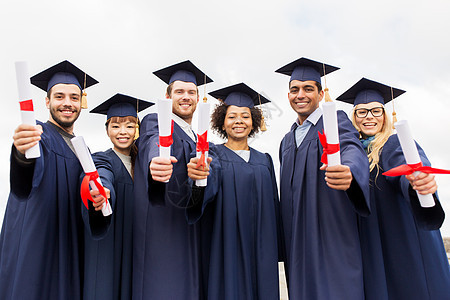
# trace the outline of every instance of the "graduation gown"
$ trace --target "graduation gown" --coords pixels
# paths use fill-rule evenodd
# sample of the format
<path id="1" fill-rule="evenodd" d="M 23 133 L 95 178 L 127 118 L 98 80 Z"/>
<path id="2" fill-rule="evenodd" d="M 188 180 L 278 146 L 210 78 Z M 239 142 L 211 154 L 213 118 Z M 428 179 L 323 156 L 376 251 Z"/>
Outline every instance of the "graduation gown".
<path id="1" fill-rule="evenodd" d="M 341 163 L 350 167 L 353 178 L 351 186 L 347 191 L 340 191 L 329 188 L 325 181 L 325 171 L 318 170 L 322 164 L 320 160 L 323 150 L 318 137 L 318 131 L 323 131 L 323 121 L 321 116 L 316 125 L 312 125 L 300 146 L 296 147 L 295 136 L 296 123 L 282 140 L 280 148 L 281 175 L 280 180 L 280 201 L 286 252 L 286 272 L 290 299 L 364 299 L 362 262 L 357 219 L 358 214 L 365 215 L 369 213 L 369 185 L 368 159 L 358 139 L 359 135 L 343 111 L 338 111 L 338 115 Z"/>
<path id="2" fill-rule="evenodd" d="M 190 159 L 190 155 L 195 149 L 195 143 L 182 129 L 178 124 L 174 122 L 173 135 L 172 155 L 179 161 L 173 165 L 173 173 L 168 183 L 154 182 L 151 177 L 149 166 L 152 159 L 160 154 L 158 146 L 159 140 L 157 118 L 157 114 L 150 114 L 143 119 L 140 128 L 140 137 L 137 142 L 139 151 L 135 166 L 135 196 L 134 221 L 133 286 L 133 299 L 190 299 L 202 299 L 201 292 L 201 259 L 199 251 L 200 239 L 199 224 L 188 225 L 185 214 L 186 206 L 190 198 L 191 187 L 187 174 L 187 164 Z"/>
<path id="3" fill-rule="evenodd" d="M 205 290 L 208 299 L 279 299 L 278 260 L 278 241 L 279 203 L 276 182 L 272 160 L 269 156 L 250 148 L 250 159 L 247 164 L 241 157 L 223 145 L 218 145 L 211 150 L 217 157 L 216 164 L 212 166 L 211 175 L 208 180 L 201 211 L 193 207 L 188 210 L 188 218 L 190 222 L 195 222 L 202 216 L 203 228 L 210 230 L 204 239 L 211 242 L 203 248 L 203 254 L 209 258 L 209 267 L 204 270 L 207 283 Z M 219 160 L 220 168 L 214 168 Z"/>
<path id="4" fill-rule="evenodd" d="M 87 300 L 92 299 L 131 299 L 132 265 L 132 232 L 134 195 L 132 178 L 121 160 L 113 150 L 96 153 L 92 156 L 104 186 L 110 189 L 113 211 L 112 216 L 104 217 L 100 211 L 94 211 L 92 206 L 89 211 L 83 207 L 83 216 L 86 225 L 85 246 L 85 275 L 83 299 Z"/>
<path id="5" fill-rule="evenodd" d="M 82 171 L 78 159 L 52 124 L 38 122 L 43 128 L 40 143 L 41 156 L 32 164 L 26 167 L 21 166 L 12 153 L 10 179 L 11 189 L 4 218 L 0 239 L 0 299 L 8 300 L 25 299 L 81 299 L 82 284 L 83 250 L 83 225 L 80 209 L 79 176 Z"/>
<path id="6" fill-rule="evenodd" d="M 397 135 L 392 135 L 385 144 L 382 149 L 379 162 L 380 170 L 378 176 L 376 167 L 370 174 L 371 186 L 370 185 L 372 213 L 369 217 L 360 219 L 361 233 L 361 241 L 365 272 L 366 299 L 408 299 L 412 300 L 441 299 L 450 299 L 450 270 L 441 235 L 439 229 L 444 219 L 444 212 L 436 196 L 435 206 L 430 208 L 422 208 L 415 191 L 411 187 L 405 176 L 391 177 L 384 176 L 380 173 L 406 163 Z M 419 145 L 419 154 L 424 165 L 431 165 Z"/>

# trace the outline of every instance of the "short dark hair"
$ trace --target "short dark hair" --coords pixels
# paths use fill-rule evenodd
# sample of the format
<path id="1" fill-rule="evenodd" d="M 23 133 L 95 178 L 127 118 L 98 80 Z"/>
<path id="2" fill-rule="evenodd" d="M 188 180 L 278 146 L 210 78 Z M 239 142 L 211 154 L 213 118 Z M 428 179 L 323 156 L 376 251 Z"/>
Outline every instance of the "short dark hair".
<path id="1" fill-rule="evenodd" d="M 223 128 L 227 110 L 230 105 L 227 105 L 225 102 L 221 101 L 215 108 L 211 116 L 211 124 L 212 128 L 219 136 L 223 138 L 227 138 L 227 133 Z M 262 120 L 262 112 L 258 107 L 254 107 L 250 109 L 252 120 L 252 129 L 247 137 L 253 137 L 259 130 L 261 126 Z"/>

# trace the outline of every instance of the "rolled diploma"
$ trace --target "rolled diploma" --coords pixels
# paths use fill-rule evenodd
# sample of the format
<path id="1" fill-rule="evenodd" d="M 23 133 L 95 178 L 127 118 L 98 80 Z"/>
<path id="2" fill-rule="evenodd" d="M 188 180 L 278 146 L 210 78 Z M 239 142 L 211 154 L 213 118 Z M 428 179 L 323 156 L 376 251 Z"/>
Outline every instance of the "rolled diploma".
<path id="1" fill-rule="evenodd" d="M 87 173 L 95 172 L 96 168 L 91 155 L 88 149 L 82 136 L 78 136 L 71 139 L 73 145 L 76 153 L 84 172 Z M 102 210 L 103 216 L 107 216 L 112 214 L 112 210 L 110 205 L 110 201 L 108 201 L 103 205 Z M 94 182 L 92 180 L 89 183 L 92 190 L 98 190 Z M 100 178 L 101 177 L 97 178 L 97 182 L 103 186 Z"/>
<path id="2" fill-rule="evenodd" d="M 30 89 L 30 79 L 28 71 L 28 66 L 27 62 L 23 61 L 16 61 L 15 64 L 17 84 L 18 87 L 19 103 L 25 101 L 30 101 L 31 107 L 26 110 L 21 110 L 21 119 L 23 124 L 31 125 L 35 126 L 36 124 L 35 116 Z M 39 143 L 28 149 L 25 153 L 25 157 L 28 159 L 40 157 L 40 152 Z"/>
<path id="3" fill-rule="evenodd" d="M 171 135 L 172 117 L 172 99 L 159 99 L 158 102 L 158 106 L 157 110 L 158 116 L 158 120 L 159 136 L 167 136 Z M 160 145 L 159 149 L 160 157 L 170 158 L 171 147 L 164 147 Z"/>
<path id="4" fill-rule="evenodd" d="M 406 120 L 402 120 L 395 123 L 395 126 L 401 147 L 407 164 L 416 164 L 421 162 L 421 161 L 416 145 L 412 136 L 408 122 Z M 435 204 L 432 194 L 422 195 L 417 193 L 420 203 L 422 207 L 433 207 Z M 414 177 L 421 173 L 417 171 L 413 173 Z"/>
<path id="5" fill-rule="evenodd" d="M 322 104 L 323 113 L 324 131 L 327 141 L 328 144 L 339 144 L 338 126 L 336 105 L 335 102 L 326 102 Z M 341 165 L 340 155 L 340 151 L 336 152 L 337 153 L 327 155 L 328 161 L 328 165 L 330 166 Z"/>
<path id="6" fill-rule="evenodd" d="M 210 104 L 208 103 L 200 102 L 199 105 L 198 127 L 198 134 L 201 135 L 208 131 L 209 127 L 210 113 Z M 206 186 L 207 184 L 207 178 L 200 180 L 196 180 L 196 186 Z M 205 151 L 205 164 L 208 157 L 208 151 Z M 197 151 L 196 156 L 198 158 L 200 158 L 202 153 Z"/>

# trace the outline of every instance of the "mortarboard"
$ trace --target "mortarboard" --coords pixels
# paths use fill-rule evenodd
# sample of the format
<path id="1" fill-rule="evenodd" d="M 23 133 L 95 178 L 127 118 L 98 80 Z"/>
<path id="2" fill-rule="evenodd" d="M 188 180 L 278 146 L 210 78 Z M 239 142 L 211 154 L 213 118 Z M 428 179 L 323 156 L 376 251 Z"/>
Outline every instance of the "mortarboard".
<path id="1" fill-rule="evenodd" d="M 233 105 L 241 107 L 247 107 L 251 108 L 258 105 L 270 102 L 267 98 L 261 95 L 243 83 L 238 84 L 234 85 L 217 90 L 209 93 L 213 97 L 218 99 L 222 99 L 227 105 Z"/>
<path id="2" fill-rule="evenodd" d="M 378 102 L 384 105 L 405 92 L 404 90 L 397 89 L 378 82 L 373 81 L 365 78 L 362 78 L 355 84 L 346 91 L 335 100 L 337 100 L 352 104 L 355 106 L 359 104 L 366 104 L 372 102 Z"/>
<path id="3" fill-rule="evenodd" d="M 82 90 L 95 84 L 99 82 L 71 63 L 69 61 L 65 60 L 35 75 L 30 78 L 32 84 L 43 90 L 48 92 L 53 86 L 60 83 L 69 84 L 75 84 Z"/>
<path id="4" fill-rule="evenodd" d="M 210 78 L 193 64 L 193 63 L 188 60 L 183 62 L 164 68 L 152 73 L 155 75 L 166 83 L 169 84 L 177 80 L 187 82 L 191 82 L 198 86 L 214 81 Z"/>
<path id="5" fill-rule="evenodd" d="M 137 113 L 155 104 L 154 103 L 142 100 L 129 96 L 118 93 L 96 107 L 89 112 L 107 115 L 107 121 L 112 117 L 121 117 L 132 116 L 138 118 Z"/>
<path id="6" fill-rule="evenodd" d="M 302 57 L 282 67 L 275 71 L 275 72 L 290 76 L 290 81 L 294 80 L 305 81 L 311 80 L 317 82 L 321 85 L 321 77 L 335 71 L 340 68 L 315 61 Z"/>

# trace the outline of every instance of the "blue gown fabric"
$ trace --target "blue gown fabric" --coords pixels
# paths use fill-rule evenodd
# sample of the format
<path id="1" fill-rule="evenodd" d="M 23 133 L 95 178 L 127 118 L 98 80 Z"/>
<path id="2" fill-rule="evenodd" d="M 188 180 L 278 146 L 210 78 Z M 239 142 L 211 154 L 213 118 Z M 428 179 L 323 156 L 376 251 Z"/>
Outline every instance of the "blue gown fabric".
<path id="1" fill-rule="evenodd" d="M 380 171 L 377 177 L 377 167 L 370 173 L 370 184 L 372 214 L 368 218 L 360 218 L 362 251 L 364 262 L 364 271 L 366 294 L 366 299 L 407 299 L 411 300 L 442 299 L 450 299 L 450 269 L 439 229 L 444 219 L 444 212 L 439 202 L 435 196 L 435 206 L 431 208 L 422 208 L 414 191 L 405 176 L 391 177 L 381 175 L 381 173 L 395 167 L 406 163 L 399 142 L 397 135 L 392 135 L 384 145 L 379 160 Z M 424 165 L 431 165 L 423 151 L 417 144 L 421 159 Z"/>
<path id="2" fill-rule="evenodd" d="M 205 294 L 208 299 L 279 299 L 278 260 L 278 244 L 279 202 L 275 176 L 272 161 L 269 156 L 250 148 L 250 159 L 248 163 L 230 149 L 223 145 L 219 145 L 210 150 L 214 156 L 208 183 L 204 193 L 204 200 L 200 203 L 201 209 L 194 207 L 187 210 L 187 215 L 190 223 L 201 221 L 204 229 L 203 241 L 210 241 L 203 249 L 203 255 L 209 259 L 209 267 L 204 269 L 205 287 Z"/>
<path id="3" fill-rule="evenodd" d="M 195 143 L 175 122 L 173 133 L 173 144 L 171 148 L 172 156 L 176 157 L 178 162 L 174 164 L 173 174 L 168 183 L 154 182 L 151 177 L 149 166 L 152 159 L 159 155 L 159 140 L 157 118 L 157 114 L 150 114 L 143 119 L 140 128 L 140 138 L 136 141 L 139 151 L 135 166 L 135 199 L 134 218 L 133 289 L 133 299 L 202 299 L 201 289 L 202 281 L 201 276 L 202 260 L 200 250 L 201 241 L 199 224 L 188 225 L 186 218 L 185 211 L 191 195 L 191 186 L 187 174 L 187 164 L 195 148 Z"/>
<path id="4" fill-rule="evenodd" d="M 134 193 L 132 178 L 121 160 L 113 150 L 110 149 L 104 152 L 97 152 L 92 156 L 102 181 L 102 184 L 111 191 L 111 202 L 114 213 L 109 217 L 104 217 L 100 211 L 95 212 L 92 207 L 89 211 L 83 206 L 83 217 L 86 225 L 85 246 L 85 262 L 84 299 L 102 299 L 106 300 L 131 299 L 132 273 L 132 232 Z"/>
<path id="5" fill-rule="evenodd" d="M 343 111 L 338 111 L 338 121 L 341 157 L 341 164 L 349 166 L 353 176 L 351 187 L 345 192 L 329 188 L 324 180 L 325 172 L 318 169 L 323 165 L 320 161 L 323 150 L 318 137 L 318 131 L 323 132 L 323 121 L 321 116 L 316 125 L 312 125 L 301 145 L 297 148 L 295 140 L 296 123 L 282 140 L 280 148 L 281 175 L 280 180 L 280 202 L 285 242 L 286 256 L 285 266 L 290 299 L 364 299 L 362 260 L 358 228 L 358 214 L 365 216 L 369 214 L 369 172 L 367 156 L 358 139 L 359 135 Z"/>
<path id="6" fill-rule="evenodd" d="M 41 156 L 29 167 L 22 167 L 11 154 L 11 189 L 4 218 L 0 239 L 0 299 L 8 300 L 27 299 L 81 299 L 83 266 L 83 223 L 80 210 L 79 176 L 82 170 L 78 159 L 52 124 L 38 122 L 43 128 L 40 144 Z"/>

